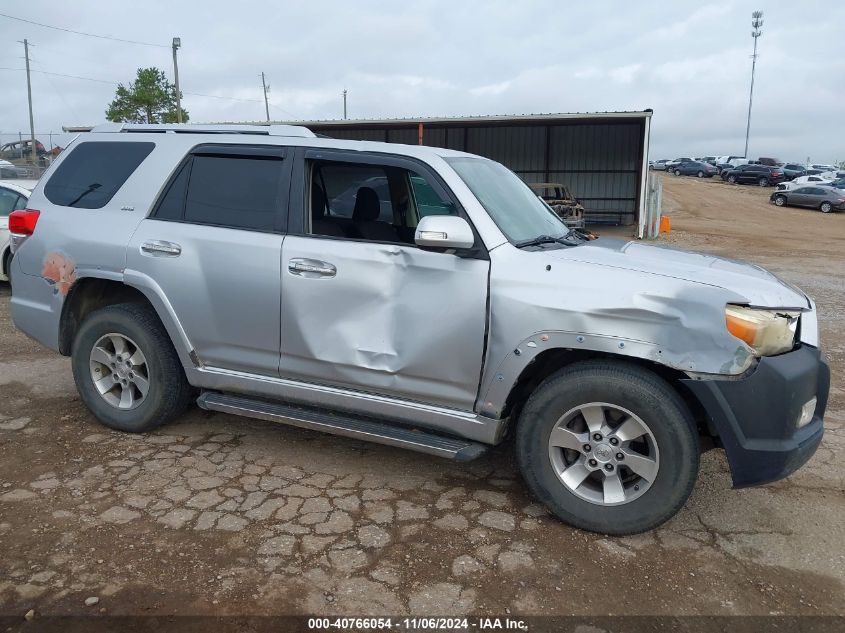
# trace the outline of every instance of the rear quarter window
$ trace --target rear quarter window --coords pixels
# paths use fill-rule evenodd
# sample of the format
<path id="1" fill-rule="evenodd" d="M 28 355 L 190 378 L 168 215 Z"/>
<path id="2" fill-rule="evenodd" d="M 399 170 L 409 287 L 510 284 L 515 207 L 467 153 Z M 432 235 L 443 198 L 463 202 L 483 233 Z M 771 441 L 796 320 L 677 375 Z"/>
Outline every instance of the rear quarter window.
<path id="1" fill-rule="evenodd" d="M 45 186 L 44 193 L 48 200 L 55 205 L 75 208 L 98 209 L 105 206 L 155 147 L 153 142 L 102 142 L 90 141 L 79 144 L 60 164 Z"/>

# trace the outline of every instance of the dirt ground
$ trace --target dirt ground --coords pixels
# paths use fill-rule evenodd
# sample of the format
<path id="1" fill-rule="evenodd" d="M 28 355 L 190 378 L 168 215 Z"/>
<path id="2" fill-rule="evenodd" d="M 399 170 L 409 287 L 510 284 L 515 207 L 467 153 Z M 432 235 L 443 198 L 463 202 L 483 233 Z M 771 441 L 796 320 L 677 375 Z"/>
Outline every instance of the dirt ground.
<path id="1" fill-rule="evenodd" d="M 626 538 L 608 538 L 571 529 L 546 515 L 527 495 L 506 445 L 468 465 L 267 423 L 193 409 L 177 423 L 149 435 L 135 436 L 108 431 L 94 420 L 76 396 L 68 359 L 49 353 L 13 329 L 9 313 L 9 286 L 0 284 L 0 615 L 113 614 L 536 614 L 845 615 L 845 431 L 845 282 L 845 213 L 826 215 L 809 210 L 776 208 L 768 204 L 769 189 L 666 176 L 664 200 L 674 231 L 660 242 L 757 262 L 800 286 L 818 300 L 823 344 L 831 360 L 833 384 L 824 442 L 808 466 L 786 480 L 754 489 L 732 490 L 724 454 L 715 450 L 702 455 L 700 478 L 690 501 L 675 519 L 652 533 Z M 85 606 L 88 597 L 99 597 L 97 605 Z"/>

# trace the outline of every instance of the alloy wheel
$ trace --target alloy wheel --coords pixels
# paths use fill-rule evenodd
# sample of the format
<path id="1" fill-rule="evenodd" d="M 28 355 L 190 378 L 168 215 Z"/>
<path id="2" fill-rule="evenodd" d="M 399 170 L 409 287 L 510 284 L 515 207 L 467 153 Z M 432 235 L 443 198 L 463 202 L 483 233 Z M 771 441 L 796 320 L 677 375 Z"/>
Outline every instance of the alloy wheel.
<path id="1" fill-rule="evenodd" d="M 629 503 L 644 494 L 654 483 L 659 469 L 659 452 L 655 436 L 646 423 L 632 412 L 613 404 L 601 402 L 582 404 L 566 412 L 555 424 L 549 438 L 549 454 L 553 469 L 558 478 L 569 491 L 588 502 L 603 506 L 613 506 Z"/>
<path id="2" fill-rule="evenodd" d="M 150 379 L 148 363 L 143 353 L 136 343 L 124 335 L 116 333 L 109 333 L 99 338 L 92 348 L 90 355 L 90 375 L 96 390 L 107 403 L 116 408 L 123 410 L 135 409 L 144 401 L 149 389 Z"/>

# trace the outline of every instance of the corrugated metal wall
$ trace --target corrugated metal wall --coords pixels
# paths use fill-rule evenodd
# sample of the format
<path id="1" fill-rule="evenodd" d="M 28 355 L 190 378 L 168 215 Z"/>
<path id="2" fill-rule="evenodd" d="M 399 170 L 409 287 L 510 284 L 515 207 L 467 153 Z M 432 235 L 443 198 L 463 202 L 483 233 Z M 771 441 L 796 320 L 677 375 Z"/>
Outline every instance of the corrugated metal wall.
<path id="1" fill-rule="evenodd" d="M 494 125 L 449 123 L 425 124 L 423 144 L 469 152 L 488 157 L 504 164 L 528 182 L 561 182 L 568 186 L 575 196 L 581 200 L 586 210 L 588 222 L 599 223 L 631 224 L 636 223 L 640 185 L 644 126 L 642 118 L 609 121 L 526 124 L 516 121 L 512 124 L 498 123 Z M 401 127 L 351 123 L 348 127 L 311 125 L 313 131 L 339 139 L 366 140 L 410 144 L 418 143 L 418 126 L 413 123 Z"/>

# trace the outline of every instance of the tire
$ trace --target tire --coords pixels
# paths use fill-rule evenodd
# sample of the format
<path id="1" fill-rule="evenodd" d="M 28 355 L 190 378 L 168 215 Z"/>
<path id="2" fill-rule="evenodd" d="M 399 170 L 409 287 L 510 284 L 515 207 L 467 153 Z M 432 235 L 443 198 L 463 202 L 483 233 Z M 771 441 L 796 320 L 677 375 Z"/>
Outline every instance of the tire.
<path id="1" fill-rule="evenodd" d="M 677 176 L 681 176 L 681 171 L 677 169 L 675 170 L 674 171 L 674 175 Z"/>
<path id="2" fill-rule="evenodd" d="M 736 184 L 737 180 L 736 176 L 732 175 L 729 175 L 727 179 L 729 183 L 734 184 Z"/>
<path id="3" fill-rule="evenodd" d="M 767 178 L 760 178 L 758 181 L 758 185 L 761 187 L 765 187 L 769 185 L 769 182 Z"/>
<path id="4" fill-rule="evenodd" d="M 697 174 L 697 177 L 700 178 L 704 178 L 705 175 L 703 171 L 699 171 Z"/>
<path id="5" fill-rule="evenodd" d="M 82 400 L 97 419 L 106 426 L 118 430 L 135 433 L 148 432 L 172 420 L 185 411 L 191 399 L 192 390 L 186 379 L 182 365 L 168 336 L 156 314 L 149 306 L 128 303 L 109 306 L 91 313 L 80 326 L 74 341 L 72 351 L 72 365 L 74 380 Z M 111 369 L 105 364 L 94 360 L 95 346 L 100 348 L 97 353 L 102 354 L 104 344 L 117 354 L 117 346 L 111 343 L 116 337 L 123 339 L 127 356 L 135 345 L 145 364 Z M 102 395 L 95 384 L 94 375 L 126 370 L 118 376 L 129 383 L 128 389 L 115 382 L 113 389 Z M 107 400 L 123 399 L 122 394 L 130 390 L 132 408 L 121 408 Z M 145 393 L 133 381 L 147 385 Z M 101 382 L 107 379 L 108 375 L 103 375 Z"/>
<path id="6" fill-rule="evenodd" d="M 626 535 L 650 530 L 674 516 L 688 499 L 697 477 L 699 461 L 699 444 L 696 426 L 684 401 L 667 382 L 655 374 L 634 364 L 616 361 L 594 360 L 571 365 L 550 376 L 531 395 L 521 413 L 516 427 L 515 448 L 520 470 L 531 492 L 561 520 L 578 528 L 611 535 Z M 609 446 L 618 427 L 597 442 L 589 429 L 586 438 L 595 444 L 589 446 L 592 452 L 551 447 L 552 432 L 577 406 L 599 403 L 618 408 L 622 420 L 630 413 L 647 427 L 654 445 L 656 476 L 649 482 L 627 468 L 624 461 L 618 461 L 616 476 L 633 475 L 633 479 L 627 478 L 623 495 L 628 500 L 609 504 L 585 498 L 586 494 L 608 495 L 600 491 L 606 476 L 600 464 L 574 491 L 559 475 L 561 460 L 586 460 L 587 455 L 609 458 L 607 450 L 633 450 L 623 441 L 616 449 Z M 577 415 L 570 424 L 581 424 L 579 432 L 586 431 L 585 418 Z M 627 451 L 628 463 L 637 463 L 633 454 Z M 579 443 L 586 436 L 569 433 Z M 638 481 L 646 488 L 642 491 L 634 484 Z M 591 486 L 600 486 L 596 493 Z"/>
<path id="7" fill-rule="evenodd" d="M 820 205 L 820 209 L 822 213 L 829 213 L 832 211 L 832 207 L 831 203 L 827 202 L 824 202 Z"/>
<path id="8" fill-rule="evenodd" d="M 774 199 L 774 204 L 779 207 L 782 207 L 786 206 L 787 202 L 787 198 L 785 196 L 781 195 L 777 195 Z"/>
<path id="9" fill-rule="evenodd" d="M 9 248 L 4 254 L 2 264 L 2 269 L 0 271 L 6 278 L 9 283 L 11 283 L 11 268 L 12 254 Z"/>

